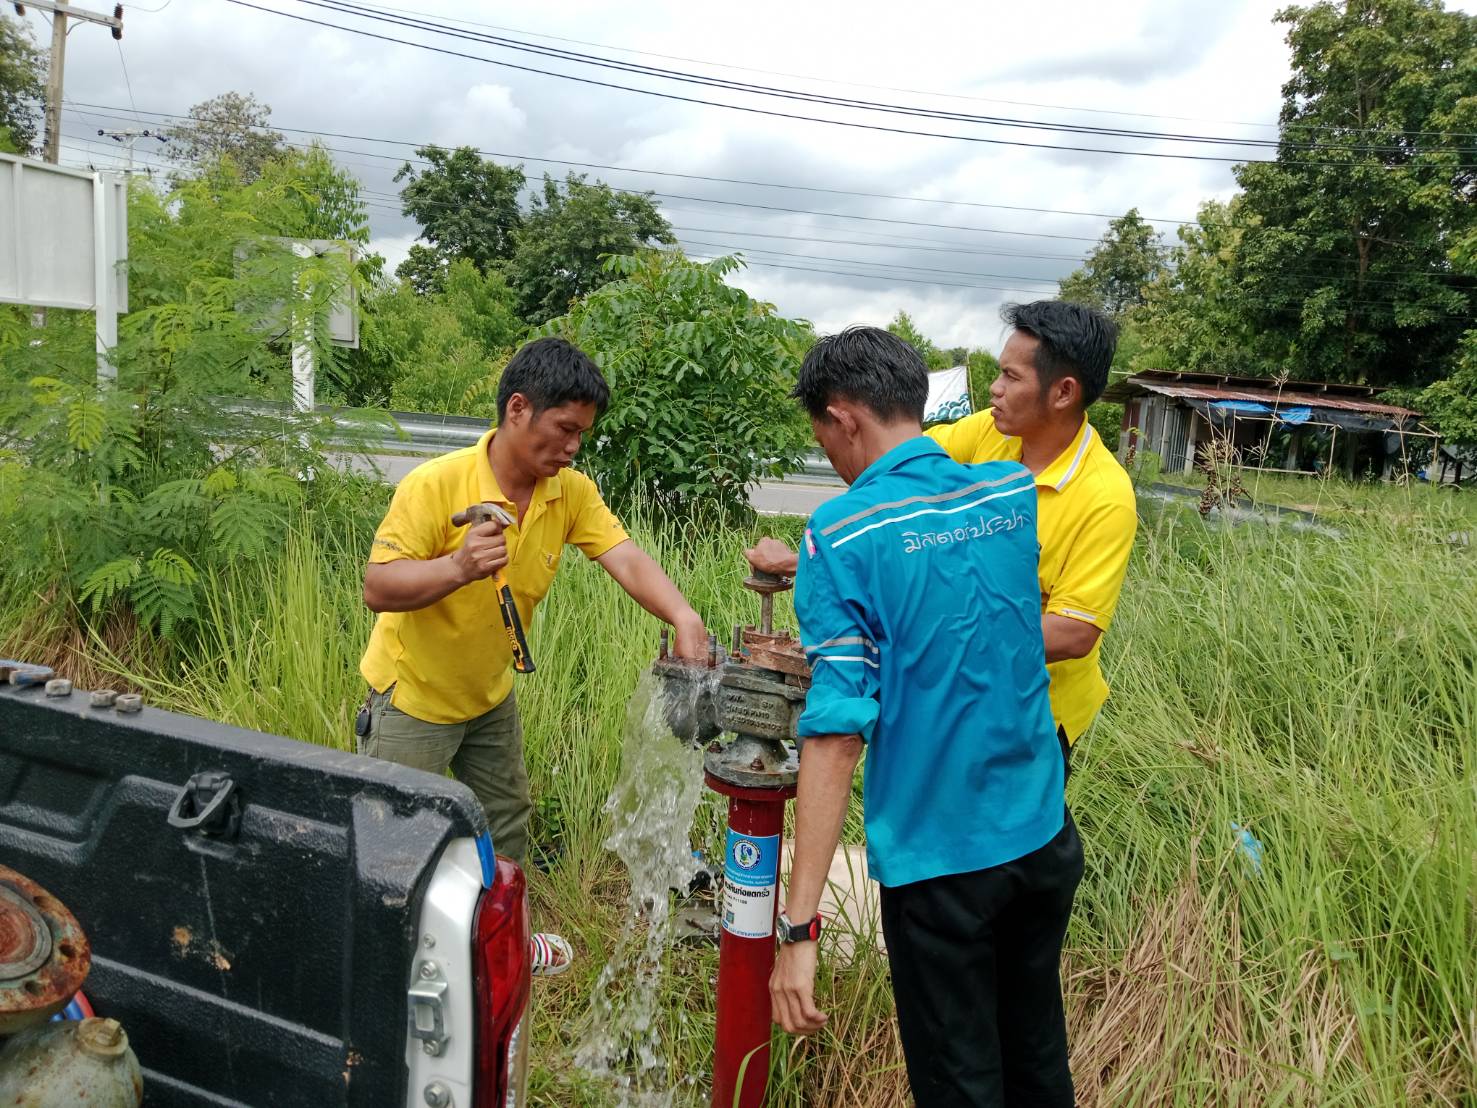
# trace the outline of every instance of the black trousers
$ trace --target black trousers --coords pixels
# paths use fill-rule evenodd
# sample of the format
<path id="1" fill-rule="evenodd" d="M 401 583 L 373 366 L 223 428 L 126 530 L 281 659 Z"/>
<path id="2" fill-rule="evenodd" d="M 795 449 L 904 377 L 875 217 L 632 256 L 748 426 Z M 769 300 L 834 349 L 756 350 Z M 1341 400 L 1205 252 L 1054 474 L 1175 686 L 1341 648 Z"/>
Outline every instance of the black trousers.
<path id="1" fill-rule="evenodd" d="M 1016 1108 L 1024 1105 L 1072 1108 L 1074 1102 L 1060 978 L 1061 951 L 1076 889 L 1083 872 L 1083 852 L 1070 812 L 1060 833 L 1040 849 L 1012 862 L 983 870 L 881 889 L 881 914 L 910 1086 L 919 1108 Z"/>

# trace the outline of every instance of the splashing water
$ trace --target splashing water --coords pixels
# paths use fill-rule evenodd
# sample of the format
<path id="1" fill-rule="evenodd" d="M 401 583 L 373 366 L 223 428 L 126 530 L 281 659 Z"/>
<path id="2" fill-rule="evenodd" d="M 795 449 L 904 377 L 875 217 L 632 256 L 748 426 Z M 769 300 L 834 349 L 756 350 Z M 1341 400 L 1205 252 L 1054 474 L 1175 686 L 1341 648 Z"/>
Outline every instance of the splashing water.
<path id="1" fill-rule="evenodd" d="M 590 1027 L 576 1050 L 576 1064 L 613 1087 L 619 1104 L 644 1108 L 666 1108 L 674 1102 L 656 1018 L 663 958 L 671 938 L 672 920 L 669 890 L 686 888 L 695 868 L 689 836 L 703 787 L 702 750 L 679 742 L 666 723 L 667 695 L 696 697 L 717 682 L 717 670 L 701 681 L 665 682 L 645 673 L 629 701 L 620 776 L 604 807 L 613 827 L 605 846 L 619 856 L 629 872 L 630 886 L 626 919 L 610 960 L 597 981 L 591 1003 Z"/>

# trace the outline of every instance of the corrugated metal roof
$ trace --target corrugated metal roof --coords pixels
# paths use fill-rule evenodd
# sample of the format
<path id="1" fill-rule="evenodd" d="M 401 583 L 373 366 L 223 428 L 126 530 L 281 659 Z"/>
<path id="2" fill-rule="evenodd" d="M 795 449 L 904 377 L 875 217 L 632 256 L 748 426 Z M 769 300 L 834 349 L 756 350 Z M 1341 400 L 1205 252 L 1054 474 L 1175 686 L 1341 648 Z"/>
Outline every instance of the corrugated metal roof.
<path id="1" fill-rule="evenodd" d="M 1129 388 L 1121 390 L 1128 395 L 1137 395 L 1140 391 L 1173 397 L 1211 401 L 1224 400 L 1240 400 L 1266 404 L 1272 407 L 1303 407 L 1364 413 L 1399 420 L 1420 418 L 1421 413 L 1406 408 L 1369 399 L 1332 395 L 1321 392 L 1292 391 L 1286 388 L 1227 385 L 1190 384 L 1143 376 L 1132 376 L 1123 383 Z"/>

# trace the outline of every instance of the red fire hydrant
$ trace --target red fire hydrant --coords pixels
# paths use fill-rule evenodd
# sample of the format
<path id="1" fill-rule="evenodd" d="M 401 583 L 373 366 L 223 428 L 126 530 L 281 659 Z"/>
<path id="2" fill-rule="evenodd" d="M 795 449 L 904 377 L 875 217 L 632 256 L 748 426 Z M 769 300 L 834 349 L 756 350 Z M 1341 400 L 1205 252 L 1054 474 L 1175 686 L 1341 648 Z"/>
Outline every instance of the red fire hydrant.
<path id="1" fill-rule="evenodd" d="M 712 1105 L 716 1108 L 760 1108 L 766 1090 L 770 1063 L 771 1014 L 769 980 L 776 957 L 774 930 L 778 910 L 778 883 L 785 803 L 796 795 L 798 756 L 789 744 L 809 686 L 809 671 L 799 641 L 787 634 L 775 634 L 772 625 L 772 594 L 792 587 L 788 580 L 758 573 L 743 583 L 762 597 L 760 627 L 735 628 L 732 652 L 722 667 L 715 696 L 687 695 L 681 721 L 687 735 L 706 738 L 722 730 L 735 734 L 731 743 L 711 742 L 705 760 L 705 784 L 728 799 L 729 814 L 725 848 Z M 658 662 L 657 673 L 674 678 L 681 676 L 672 663 Z"/>
<path id="2" fill-rule="evenodd" d="M 791 783 L 778 787 L 746 787 L 734 784 L 710 760 L 704 777 L 708 786 L 729 799 L 720 944 L 713 1084 L 713 1108 L 760 1108 L 769 1074 L 771 1023 L 769 980 L 776 957 L 775 922 L 778 909 L 778 869 L 786 801 L 795 796 L 794 772 L 774 774 L 789 777 Z M 717 760 L 740 744 L 736 743 L 710 759 Z"/>

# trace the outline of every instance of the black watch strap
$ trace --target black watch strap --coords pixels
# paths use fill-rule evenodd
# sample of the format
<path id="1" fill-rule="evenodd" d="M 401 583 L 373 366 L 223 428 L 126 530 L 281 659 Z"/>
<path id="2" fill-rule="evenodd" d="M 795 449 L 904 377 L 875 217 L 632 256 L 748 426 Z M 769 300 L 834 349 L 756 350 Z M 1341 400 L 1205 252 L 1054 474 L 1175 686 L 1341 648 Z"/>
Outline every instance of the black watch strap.
<path id="1" fill-rule="evenodd" d="M 780 913 L 777 932 L 780 943 L 796 943 L 818 940 L 822 929 L 822 916 L 818 913 L 810 920 L 801 924 L 793 924 L 785 913 Z"/>

